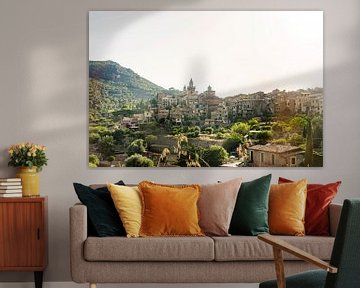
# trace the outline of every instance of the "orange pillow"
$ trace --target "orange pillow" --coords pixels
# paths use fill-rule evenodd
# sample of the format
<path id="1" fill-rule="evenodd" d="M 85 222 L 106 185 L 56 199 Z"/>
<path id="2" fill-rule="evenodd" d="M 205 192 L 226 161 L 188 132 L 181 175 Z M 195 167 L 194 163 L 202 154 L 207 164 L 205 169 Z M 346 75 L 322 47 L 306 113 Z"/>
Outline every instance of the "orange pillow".
<path id="1" fill-rule="evenodd" d="M 306 235 L 329 236 L 330 225 L 329 220 L 329 207 L 336 194 L 341 183 L 341 181 L 338 181 L 334 183 L 324 184 L 307 184 L 307 198 L 306 202 L 305 223 L 305 231 Z M 286 183 L 294 182 L 285 178 L 279 177 L 278 184 Z"/>
<path id="2" fill-rule="evenodd" d="M 302 236 L 305 234 L 305 229 L 304 224 L 307 190 L 307 179 L 303 179 L 297 182 L 281 184 L 275 184 L 271 185 L 269 197 L 269 225 L 270 233 L 273 234 L 289 235 Z"/>
<path id="3" fill-rule="evenodd" d="M 204 236 L 198 223 L 199 221 L 197 204 L 200 194 L 200 185 L 191 185 L 177 186 L 157 184 L 143 180 L 138 186 L 141 192 L 142 202 L 142 222 L 140 230 L 140 236 L 175 236 L 173 235 L 184 236 L 192 235 L 199 236 Z"/>

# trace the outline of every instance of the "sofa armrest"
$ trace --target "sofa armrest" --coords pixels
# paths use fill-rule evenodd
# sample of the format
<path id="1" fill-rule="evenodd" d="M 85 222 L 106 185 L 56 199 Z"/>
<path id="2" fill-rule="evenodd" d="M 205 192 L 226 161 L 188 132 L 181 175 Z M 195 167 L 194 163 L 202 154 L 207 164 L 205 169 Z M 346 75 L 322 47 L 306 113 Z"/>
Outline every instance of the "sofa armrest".
<path id="1" fill-rule="evenodd" d="M 328 272 L 333 273 L 337 273 L 337 268 L 322 260 L 286 242 L 276 237 L 269 234 L 261 234 L 257 236 L 259 240 L 261 240 L 271 245 L 275 248 L 286 252 L 291 254 L 307 262 L 327 271 Z"/>
<path id="2" fill-rule="evenodd" d="M 284 251 L 293 255 L 307 262 L 315 265 L 322 269 L 323 269 L 330 273 L 337 273 L 337 268 L 318 258 L 290 244 L 269 234 L 261 234 L 257 236 L 259 240 L 261 240 L 269 244 L 273 247 L 274 260 L 276 273 L 277 285 L 278 288 L 286 288 L 285 274 L 284 269 L 284 263 L 282 253 Z"/>
<path id="3" fill-rule="evenodd" d="M 334 237 L 336 236 L 336 234 L 340 218 L 342 208 L 342 204 L 331 203 L 329 208 L 329 212 L 330 230 L 330 235 Z"/>
<path id="4" fill-rule="evenodd" d="M 69 209 L 70 225 L 70 262 L 71 274 L 73 281 L 80 283 L 85 282 L 86 276 L 86 265 L 85 260 L 83 254 L 83 246 L 84 242 L 87 238 L 87 206 L 80 204 L 76 204 Z"/>

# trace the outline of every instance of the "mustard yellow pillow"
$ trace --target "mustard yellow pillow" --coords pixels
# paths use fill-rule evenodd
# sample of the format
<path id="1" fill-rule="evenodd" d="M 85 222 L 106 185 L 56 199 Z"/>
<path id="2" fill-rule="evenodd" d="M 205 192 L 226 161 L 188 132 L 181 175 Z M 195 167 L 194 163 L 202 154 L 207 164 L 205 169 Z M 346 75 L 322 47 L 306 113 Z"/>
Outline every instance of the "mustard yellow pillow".
<path id="1" fill-rule="evenodd" d="M 107 186 L 113 200 L 116 208 L 124 227 L 126 231 L 127 237 L 139 237 L 139 232 L 141 225 L 141 215 L 142 209 L 141 198 L 140 193 L 138 188 L 136 187 L 121 186 L 112 184 L 108 184 Z"/>
<path id="2" fill-rule="evenodd" d="M 299 236 L 303 236 L 305 233 L 304 221 L 306 204 L 307 190 L 307 179 L 303 179 L 297 182 L 281 184 L 275 184 L 271 185 L 269 197 L 269 228 L 271 234 L 294 235 Z"/>
<path id="3" fill-rule="evenodd" d="M 183 236 L 191 235 L 202 236 L 203 234 L 198 223 L 199 221 L 197 203 L 200 195 L 200 189 L 199 185 L 191 185 L 177 186 L 156 184 L 148 181 L 142 181 L 138 186 L 141 192 L 143 212 L 142 213 L 142 222 L 140 232 L 140 236 L 176 236 L 174 235 Z"/>

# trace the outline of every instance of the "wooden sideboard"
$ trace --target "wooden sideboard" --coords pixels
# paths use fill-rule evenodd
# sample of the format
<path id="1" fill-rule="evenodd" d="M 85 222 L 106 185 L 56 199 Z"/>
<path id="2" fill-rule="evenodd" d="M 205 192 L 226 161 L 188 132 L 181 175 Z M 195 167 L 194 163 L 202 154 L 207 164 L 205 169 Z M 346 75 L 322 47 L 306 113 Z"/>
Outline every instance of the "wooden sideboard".
<path id="1" fill-rule="evenodd" d="M 47 265 L 47 197 L 28 197 L 23 198 L 0 198 L 0 271 L 34 271 L 35 283 L 35 288 L 41 288 L 43 280 L 43 272 Z"/>

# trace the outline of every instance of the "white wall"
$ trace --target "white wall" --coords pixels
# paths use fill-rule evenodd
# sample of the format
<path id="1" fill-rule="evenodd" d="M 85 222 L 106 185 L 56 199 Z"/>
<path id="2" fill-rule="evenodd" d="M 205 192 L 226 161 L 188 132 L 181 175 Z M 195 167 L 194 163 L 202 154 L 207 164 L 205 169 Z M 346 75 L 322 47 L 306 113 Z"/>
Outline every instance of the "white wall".
<path id="1" fill-rule="evenodd" d="M 24 141 L 31 141 L 48 145 L 49 166 L 41 173 L 41 194 L 49 196 L 49 265 L 45 275 L 45 281 L 69 281 L 68 208 L 77 201 L 71 182 L 96 183 L 123 179 L 130 184 L 143 179 L 173 183 L 210 182 L 229 179 L 240 175 L 250 180 L 271 171 L 275 180 L 280 176 L 296 179 L 307 176 L 311 182 L 324 183 L 341 179 L 343 184 L 336 200 L 341 201 L 347 197 L 359 197 L 360 177 L 359 171 L 360 159 L 360 133 L 358 128 L 360 121 L 360 80 L 360 2 L 356 0 L 339 1 L 333 0 L 306 0 L 300 1 L 278 0 L 191 0 L 152 0 L 108 0 L 104 1 L 86 0 L 33 0 L 29 1 L 13 0 L 0 0 L 0 177 L 13 176 L 16 170 L 7 167 L 8 156 L 5 149 L 11 144 Z M 325 90 L 324 143 L 324 168 L 263 169 L 256 168 L 158 169 L 140 168 L 90 170 L 87 166 L 87 63 L 88 57 L 87 26 L 89 10 L 324 10 L 324 86 Z M 32 281 L 32 275 L 28 273 L 0 273 L 0 281 Z"/>

